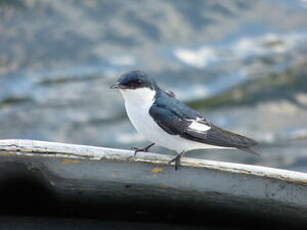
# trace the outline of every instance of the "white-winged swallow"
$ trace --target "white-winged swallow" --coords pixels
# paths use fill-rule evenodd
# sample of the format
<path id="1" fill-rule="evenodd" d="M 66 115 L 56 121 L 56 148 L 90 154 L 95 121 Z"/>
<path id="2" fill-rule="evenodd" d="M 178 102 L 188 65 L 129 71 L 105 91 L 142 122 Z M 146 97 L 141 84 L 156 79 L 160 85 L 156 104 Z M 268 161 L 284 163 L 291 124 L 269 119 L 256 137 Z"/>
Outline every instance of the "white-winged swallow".
<path id="1" fill-rule="evenodd" d="M 129 118 L 136 130 L 152 143 L 144 148 L 135 148 L 135 154 L 140 151 L 147 151 L 155 144 L 177 152 L 177 155 L 169 163 L 175 162 L 175 168 L 177 171 L 181 158 L 185 152 L 196 149 L 226 148 L 239 149 L 254 154 L 259 154 L 250 148 L 258 143 L 251 139 L 223 129 L 218 127 L 208 120 L 197 111 L 180 102 L 171 91 L 165 91 L 160 88 L 153 79 L 149 77 L 143 71 L 131 71 L 120 76 L 117 83 L 110 87 L 119 90 L 124 98 L 126 111 Z"/>

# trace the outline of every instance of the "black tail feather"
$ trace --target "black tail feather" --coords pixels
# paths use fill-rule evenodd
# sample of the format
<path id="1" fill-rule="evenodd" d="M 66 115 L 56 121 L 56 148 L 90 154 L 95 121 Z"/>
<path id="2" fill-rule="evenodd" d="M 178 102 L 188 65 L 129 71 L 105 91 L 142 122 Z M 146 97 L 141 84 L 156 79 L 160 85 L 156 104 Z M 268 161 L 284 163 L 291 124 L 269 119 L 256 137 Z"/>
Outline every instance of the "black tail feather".
<path id="1" fill-rule="evenodd" d="M 246 152 L 256 155 L 260 156 L 260 153 L 259 153 L 254 150 L 247 147 L 236 147 L 239 149 Z"/>

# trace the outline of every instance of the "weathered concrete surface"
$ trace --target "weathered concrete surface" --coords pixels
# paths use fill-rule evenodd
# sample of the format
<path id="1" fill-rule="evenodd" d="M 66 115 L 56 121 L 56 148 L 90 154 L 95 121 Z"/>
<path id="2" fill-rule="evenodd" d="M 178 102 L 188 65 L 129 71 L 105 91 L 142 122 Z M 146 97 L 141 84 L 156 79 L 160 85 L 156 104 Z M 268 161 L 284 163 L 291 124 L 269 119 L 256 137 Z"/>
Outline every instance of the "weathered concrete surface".
<path id="1" fill-rule="evenodd" d="M 134 209 L 147 210 L 157 210 L 161 213 L 175 211 L 203 213 L 222 213 L 239 219 L 238 221 L 248 218 L 255 218 L 263 221 L 268 220 L 273 223 L 284 222 L 291 224 L 307 224 L 307 174 L 270 168 L 238 164 L 183 158 L 182 167 L 177 171 L 167 163 L 171 156 L 152 153 L 141 153 L 134 160 L 132 151 L 115 149 L 26 140 L 1 140 L 0 145 L 0 184 L 9 190 L 10 182 L 18 178 L 22 181 L 34 181 L 34 189 L 38 185 L 46 195 L 42 200 L 48 197 L 46 207 L 58 204 L 65 205 L 69 204 L 76 208 L 86 205 L 97 207 L 124 207 L 119 213 L 124 210 Z M 19 200 L 23 203 L 23 199 L 28 199 L 20 194 Z M 201 223 L 206 224 L 206 219 L 201 219 Z"/>

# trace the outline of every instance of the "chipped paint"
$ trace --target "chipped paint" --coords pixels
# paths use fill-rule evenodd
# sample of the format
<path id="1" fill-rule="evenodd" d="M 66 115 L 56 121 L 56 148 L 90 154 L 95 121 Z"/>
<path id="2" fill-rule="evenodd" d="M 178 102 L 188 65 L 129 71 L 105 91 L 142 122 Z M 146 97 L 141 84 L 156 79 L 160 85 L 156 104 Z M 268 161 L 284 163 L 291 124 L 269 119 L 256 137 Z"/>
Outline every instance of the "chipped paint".
<path id="1" fill-rule="evenodd" d="M 0 153 L 0 157 L 11 157 L 15 156 L 15 154 L 5 153 Z"/>
<path id="2" fill-rule="evenodd" d="M 114 172 L 110 175 L 115 178 L 119 177 L 119 174 Z"/>
<path id="3" fill-rule="evenodd" d="M 159 187 L 159 188 L 164 189 L 168 189 L 170 187 L 164 184 L 160 184 Z"/>
<path id="4" fill-rule="evenodd" d="M 56 186 L 56 184 L 53 180 L 49 180 L 50 185 L 52 186 Z"/>
<path id="5" fill-rule="evenodd" d="M 64 165 L 79 164 L 80 162 L 80 160 L 70 159 L 65 159 L 61 160 L 61 163 Z"/>
<path id="6" fill-rule="evenodd" d="M 157 167 L 154 168 L 150 171 L 153 173 L 159 173 L 163 172 L 163 168 Z"/>

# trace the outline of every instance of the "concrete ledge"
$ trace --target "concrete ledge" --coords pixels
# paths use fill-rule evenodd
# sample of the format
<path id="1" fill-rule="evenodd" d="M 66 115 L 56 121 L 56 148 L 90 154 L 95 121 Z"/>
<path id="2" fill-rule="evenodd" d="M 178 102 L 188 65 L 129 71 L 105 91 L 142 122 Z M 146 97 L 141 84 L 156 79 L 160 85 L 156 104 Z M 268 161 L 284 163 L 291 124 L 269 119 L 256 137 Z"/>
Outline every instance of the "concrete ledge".
<path id="1" fill-rule="evenodd" d="M 182 167 L 177 171 L 167 163 L 173 156 L 154 153 L 139 153 L 137 157 L 133 159 L 133 151 L 100 147 L 86 146 L 28 140 L 0 140 L 0 183 L 7 180 L 13 173 L 34 176 L 42 183 L 46 185 L 47 190 L 57 197 L 57 202 L 74 202 L 86 201 L 96 205 L 104 205 L 121 204 L 164 209 L 195 210 L 199 212 L 224 211 L 240 217 L 247 216 L 279 222 L 286 222 L 294 224 L 307 224 L 307 174 L 284 170 L 257 166 L 186 158 L 182 158 Z"/>

